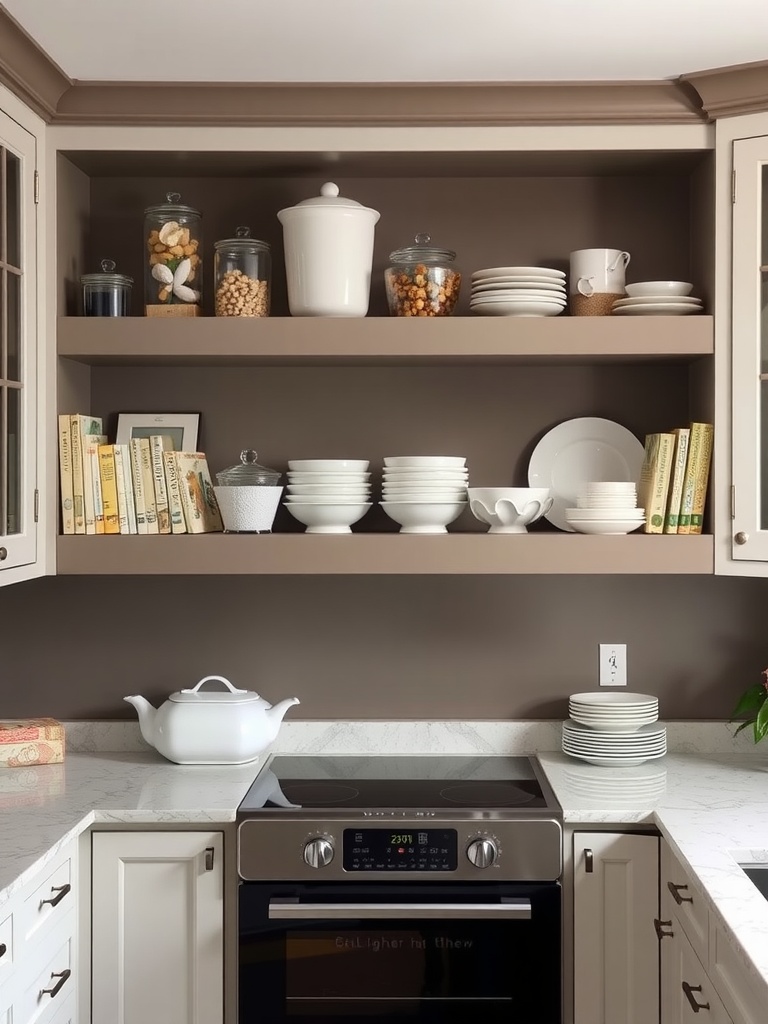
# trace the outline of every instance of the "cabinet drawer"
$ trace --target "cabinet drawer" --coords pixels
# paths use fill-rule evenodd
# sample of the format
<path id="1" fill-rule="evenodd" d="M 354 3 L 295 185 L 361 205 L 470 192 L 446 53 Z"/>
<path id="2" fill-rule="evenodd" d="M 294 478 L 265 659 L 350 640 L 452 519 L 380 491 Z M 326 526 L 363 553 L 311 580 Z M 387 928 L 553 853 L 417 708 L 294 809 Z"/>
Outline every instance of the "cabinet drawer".
<path id="1" fill-rule="evenodd" d="M 696 953 L 704 965 L 709 963 L 708 943 L 709 939 L 708 910 L 702 892 L 695 884 L 672 852 L 668 843 L 663 842 L 661 860 L 661 900 L 662 918 L 677 920 L 690 941 Z"/>
<path id="2" fill-rule="evenodd" d="M 25 963 L 26 982 L 22 986 L 15 1003 L 14 1024 L 48 1024 L 76 991 L 75 964 L 75 940 L 74 936 L 75 914 L 71 918 L 70 935 L 64 927 L 56 937 L 53 954 L 48 951 L 46 942 L 39 952 L 46 952 L 45 956 L 34 955 L 35 964 L 30 966 L 30 974 Z M 42 961 L 42 966 L 38 965 L 37 960 Z"/>
<path id="3" fill-rule="evenodd" d="M 691 1024 L 695 1021 L 704 1021 L 708 1024 L 733 1024 L 701 962 L 690 944 L 686 941 L 685 936 L 681 936 L 680 990 L 677 997 L 680 1011 L 679 1017 L 675 1015 L 672 1019 L 679 1020 L 683 1024 Z"/>
<path id="4" fill-rule="evenodd" d="M 711 915 L 709 940 L 710 962 L 710 974 L 727 1009 L 733 1020 L 733 1024 L 764 1024 L 766 1017 L 766 1005 L 759 995 L 763 989 L 762 980 L 755 975 L 731 943 L 725 930 L 715 917 Z"/>
<path id="5" fill-rule="evenodd" d="M 24 899 L 17 913 L 19 919 L 17 932 L 19 944 L 26 946 L 36 941 L 38 937 L 53 928 L 75 904 L 74 877 L 71 857 L 67 857 L 45 873 L 41 881 L 34 883 L 34 888 Z"/>
<path id="6" fill-rule="evenodd" d="M 0 992 L 7 988 L 14 963 L 14 916 L 7 906 L 0 913 Z M 0 1015 L 0 1024 L 3 1020 Z"/>

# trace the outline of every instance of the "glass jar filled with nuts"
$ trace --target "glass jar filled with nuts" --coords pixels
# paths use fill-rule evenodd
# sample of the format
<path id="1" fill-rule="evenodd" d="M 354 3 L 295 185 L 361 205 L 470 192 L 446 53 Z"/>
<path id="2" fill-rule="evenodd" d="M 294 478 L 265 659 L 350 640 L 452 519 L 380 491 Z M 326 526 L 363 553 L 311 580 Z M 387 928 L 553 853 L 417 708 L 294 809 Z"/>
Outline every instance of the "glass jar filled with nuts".
<path id="1" fill-rule="evenodd" d="M 250 237 L 250 228 L 243 226 L 236 229 L 236 237 L 215 242 L 214 270 L 215 278 L 215 316 L 269 317 L 271 290 L 271 252 L 269 243 Z"/>
<path id="2" fill-rule="evenodd" d="M 180 203 L 181 194 L 169 192 L 166 196 L 167 203 L 149 207 L 145 211 L 144 228 L 147 257 L 145 276 L 145 311 L 148 316 L 201 316 L 202 274 L 203 270 L 201 216 L 199 211 Z"/>
<path id="3" fill-rule="evenodd" d="M 430 234 L 417 234 L 414 245 L 393 251 L 390 255 L 390 265 L 385 272 L 385 283 L 390 314 L 397 316 L 444 316 L 453 314 L 458 299 L 462 275 L 452 266 L 456 252 L 432 246 Z"/>

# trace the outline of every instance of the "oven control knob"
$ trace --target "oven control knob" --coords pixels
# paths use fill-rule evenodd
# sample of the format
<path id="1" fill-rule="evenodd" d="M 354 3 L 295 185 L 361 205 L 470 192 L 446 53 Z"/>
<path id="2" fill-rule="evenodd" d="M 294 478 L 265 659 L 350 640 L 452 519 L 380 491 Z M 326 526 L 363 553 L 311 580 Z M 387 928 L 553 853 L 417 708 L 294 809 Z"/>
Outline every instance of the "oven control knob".
<path id="1" fill-rule="evenodd" d="M 327 838 L 318 837 L 309 841 L 304 847 L 303 856 L 305 863 L 311 867 L 318 869 L 326 866 L 332 861 L 334 854 L 334 850 L 331 842 Z"/>
<path id="2" fill-rule="evenodd" d="M 467 857 L 474 866 L 481 869 L 490 867 L 495 861 L 497 857 L 497 848 L 493 840 L 486 838 L 479 838 L 472 841 L 467 848 Z"/>

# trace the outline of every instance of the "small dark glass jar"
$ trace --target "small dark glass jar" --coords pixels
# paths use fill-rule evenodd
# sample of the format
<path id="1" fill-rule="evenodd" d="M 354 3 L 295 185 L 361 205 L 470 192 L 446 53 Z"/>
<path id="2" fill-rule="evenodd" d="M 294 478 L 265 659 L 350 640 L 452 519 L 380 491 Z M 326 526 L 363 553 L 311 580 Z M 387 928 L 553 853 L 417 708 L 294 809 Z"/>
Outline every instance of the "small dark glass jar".
<path id="1" fill-rule="evenodd" d="M 105 316 L 109 317 L 130 315 L 131 296 L 133 281 L 131 277 L 114 272 L 115 264 L 113 260 L 105 259 L 101 262 L 102 272 L 82 275 L 80 279 L 83 289 L 83 312 L 85 316 Z"/>

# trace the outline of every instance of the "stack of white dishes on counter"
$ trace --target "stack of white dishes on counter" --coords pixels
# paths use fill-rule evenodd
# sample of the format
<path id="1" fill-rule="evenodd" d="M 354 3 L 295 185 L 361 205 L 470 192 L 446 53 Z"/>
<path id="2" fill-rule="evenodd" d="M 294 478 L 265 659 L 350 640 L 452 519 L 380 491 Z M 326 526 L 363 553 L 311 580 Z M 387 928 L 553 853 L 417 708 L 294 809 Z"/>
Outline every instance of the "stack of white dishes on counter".
<path id="1" fill-rule="evenodd" d="M 400 532 L 425 534 L 446 533 L 446 526 L 457 518 L 467 505 L 468 472 L 466 468 L 466 458 L 453 456 L 402 456 L 384 458 L 381 507 L 387 515 L 401 526 Z"/>
<path id="2" fill-rule="evenodd" d="M 287 497 L 283 503 L 293 517 L 306 526 L 306 533 L 350 533 L 352 524 L 360 520 L 371 507 L 368 460 L 329 459 L 289 460 L 287 478 Z"/>
<path id="3" fill-rule="evenodd" d="M 637 506 L 637 497 L 636 484 L 632 481 L 589 481 L 577 492 L 575 508 L 565 508 L 565 521 L 577 532 L 593 534 L 626 534 L 635 530 L 645 523 L 645 509 Z"/>
<path id="4" fill-rule="evenodd" d="M 649 281 L 625 285 L 627 297 L 618 299 L 612 306 L 612 315 L 622 316 L 637 315 L 688 315 L 702 312 L 703 304 L 701 299 L 691 296 L 693 285 L 687 282 L 675 281 Z"/>
<path id="5" fill-rule="evenodd" d="M 570 695 L 569 700 L 570 720 L 563 723 L 562 748 L 567 755 L 596 765 L 610 767 L 630 767 L 664 756 L 666 752 L 666 728 L 658 723 L 658 699 L 651 695 L 627 692 L 589 692 Z"/>
<path id="6" fill-rule="evenodd" d="M 567 302 L 564 271 L 540 267 L 497 267 L 475 271 L 472 275 L 472 286 L 469 310 L 476 315 L 493 316 L 522 316 L 527 317 L 556 316 L 564 310 Z"/>
<path id="7" fill-rule="evenodd" d="M 666 768 L 656 764 L 633 767 L 616 767 L 609 773 L 585 764 L 569 766 L 563 770 L 563 779 L 568 788 L 568 794 L 598 803 L 602 807 L 632 807 L 636 809 L 653 805 L 666 792 Z"/>

